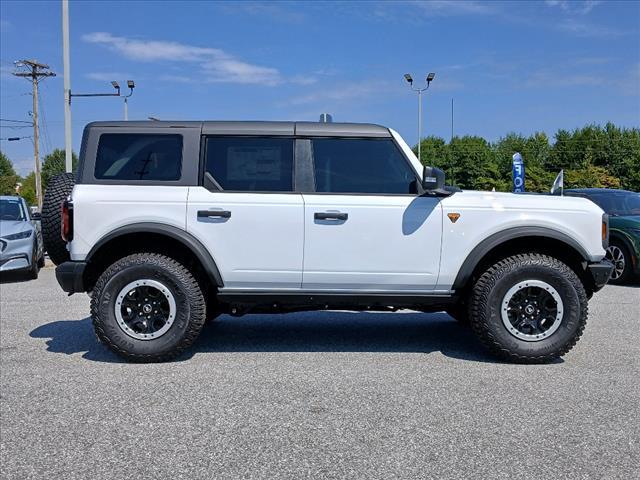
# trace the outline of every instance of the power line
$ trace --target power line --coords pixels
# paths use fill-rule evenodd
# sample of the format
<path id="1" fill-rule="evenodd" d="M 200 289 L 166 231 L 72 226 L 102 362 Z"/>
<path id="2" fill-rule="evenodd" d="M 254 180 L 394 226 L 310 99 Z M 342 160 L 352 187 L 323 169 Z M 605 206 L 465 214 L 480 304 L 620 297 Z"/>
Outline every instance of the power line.
<path id="1" fill-rule="evenodd" d="M 42 210 L 42 191 L 39 152 L 39 137 L 38 114 L 38 85 L 41 79 L 57 75 L 49 70 L 49 66 L 38 62 L 34 60 L 22 60 L 14 63 L 17 71 L 13 72 L 14 76 L 30 79 L 32 84 L 33 106 L 33 124 L 34 132 L 33 137 L 35 165 L 36 193 L 38 208 Z"/>
<path id="2" fill-rule="evenodd" d="M 23 123 L 27 124 L 31 126 L 33 125 L 33 122 L 30 122 L 21 120 L 3 119 L 0 118 L 0 121 L 5 122 Z"/>

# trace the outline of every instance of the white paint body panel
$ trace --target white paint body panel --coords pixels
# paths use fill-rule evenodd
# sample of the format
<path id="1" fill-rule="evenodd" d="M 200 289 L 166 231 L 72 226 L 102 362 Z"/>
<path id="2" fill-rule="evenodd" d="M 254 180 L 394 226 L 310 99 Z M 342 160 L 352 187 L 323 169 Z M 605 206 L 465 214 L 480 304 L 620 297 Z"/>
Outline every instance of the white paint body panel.
<path id="1" fill-rule="evenodd" d="M 203 187 L 190 187 L 187 211 L 187 231 L 199 240 L 210 252 L 222 276 L 225 288 L 232 289 L 300 289 L 302 281 L 303 250 L 304 238 L 303 215 L 304 208 L 301 194 L 211 192 Z M 197 219 L 197 210 L 229 210 L 232 216 L 227 219 L 214 218 L 208 219 Z"/>
<path id="2" fill-rule="evenodd" d="M 72 197 L 74 205 L 74 236 L 69 248 L 72 260 L 83 260 L 95 244 L 102 238 L 117 228 L 132 224 L 152 222 L 173 226 L 184 230 L 186 226 L 185 217 L 188 187 L 141 186 L 137 185 L 88 185 L 83 184 L 74 186 Z"/>
<path id="3" fill-rule="evenodd" d="M 69 247 L 72 260 L 82 261 L 100 239 L 120 227 L 133 224 L 150 222 L 168 225 L 187 231 L 207 247 L 218 267 L 226 289 L 406 292 L 426 292 L 447 291 L 451 288 L 463 262 L 478 244 L 493 234 L 515 227 L 543 227 L 568 235 L 587 253 L 589 261 L 599 261 L 605 254 L 601 240 L 602 209 L 584 198 L 466 191 L 443 198 L 382 195 L 356 195 L 211 192 L 202 187 L 114 185 L 81 185 L 74 186 L 72 194 L 74 206 L 74 238 Z M 396 132 L 390 131 L 418 174 L 422 173 L 422 166 L 408 146 Z M 198 219 L 197 210 L 226 209 L 232 212 L 229 219 Z M 315 221 L 314 212 L 338 211 L 349 214 L 346 221 Z M 455 224 L 448 219 L 447 213 L 459 213 L 460 217 Z"/>
<path id="4" fill-rule="evenodd" d="M 439 265 L 442 223 L 442 212 L 438 199 L 425 197 L 399 196 L 304 194 L 305 210 L 305 229 L 303 290 L 349 290 L 421 292 L 433 290 L 437 282 Z M 331 220 L 314 220 L 315 212 L 337 212 L 348 213 L 347 221 Z"/>
<path id="5" fill-rule="evenodd" d="M 459 270 L 468 254 L 482 241 L 493 234 L 515 227 L 544 227 L 565 234 L 579 244 L 588 255 L 592 261 L 599 261 L 604 257 L 605 251 L 602 246 L 601 233 L 603 211 L 592 202 L 584 198 L 472 191 L 464 191 L 445 198 L 441 201 L 444 217 L 443 228 L 442 259 L 438 283 L 440 288 L 448 288 L 452 286 Z M 447 217 L 447 213 L 460 213 L 460 218 L 453 224 Z"/>

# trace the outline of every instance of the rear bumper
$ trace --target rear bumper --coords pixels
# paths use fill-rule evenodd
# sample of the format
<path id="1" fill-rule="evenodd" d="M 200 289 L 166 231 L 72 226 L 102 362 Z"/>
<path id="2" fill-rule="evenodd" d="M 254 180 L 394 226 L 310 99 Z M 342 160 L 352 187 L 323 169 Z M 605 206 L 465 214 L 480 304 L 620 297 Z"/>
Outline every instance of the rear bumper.
<path id="1" fill-rule="evenodd" d="M 605 286 L 609 279 L 614 267 L 613 263 L 608 260 L 604 259 L 597 263 L 588 264 L 587 268 L 593 279 L 594 285 L 594 291 L 597 291 L 601 289 Z"/>
<path id="2" fill-rule="evenodd" d="M 83 280 L 83 275 L 87 264 L 85 262 L 71 261 L 60 264 L 55 270 L 58 283 L 65 292 L 71 294 L 85 291 Z"/>

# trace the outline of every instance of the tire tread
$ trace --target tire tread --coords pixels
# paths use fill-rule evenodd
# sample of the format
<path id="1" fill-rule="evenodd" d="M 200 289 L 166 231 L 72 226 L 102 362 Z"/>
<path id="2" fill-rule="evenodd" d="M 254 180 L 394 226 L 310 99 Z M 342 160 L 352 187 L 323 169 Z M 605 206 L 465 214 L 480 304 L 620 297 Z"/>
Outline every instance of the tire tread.
<path id="1" fill-rule="evenodd" d="M 574 271 L 561 261 L 548 255 L 530 253 L 511 256 L 499 261 L 484 272 L 474 285 L 470 303 L 470 323 L 472 329 L 483 345 L 493 354 L 508 361 L 516 363 L 547 363 L 566 354 L 574 347 L 584 331 L 588 315 L 588 300 L 584 286 Z M 578 328 L 569 341 L 558 351 L 552 354 L 540 355 L 525 355 L 513 352 L 506 348 L 490 332 L 486 312 L 489 293 L 495 286 L 498 280 L 511 271 L 524 265 L 544 266 L 553 268 L 568 279 L 577 293 L 581 309 Z"/>
<path id="2" fill-rule="evenodd" d="M 167 256 L 155 253 L 136 253 L 120 259 L 105 270 L 97 281 L 91 294 L 90 310 L 94 329 L 99 341 L 103 343 L 118 355 L 130 361 L 142 363 L 162 362 L 169 361 L 177 357 L 193 344 L 205 324 L 206 316 L 206 303 L 199 283 L 186 267 L 177 261 Z M 170 351 L 157 354 L 139 354 L 126 351 L 113 342 L 105 332 L 99 313 L 99 299 L 104 288 L 113 275 L 125 268 L 130 266 L 151 264 L 169 270 L 184 287 L 190 306 L 190 316 L 187 329 L 179 343 Z"/>

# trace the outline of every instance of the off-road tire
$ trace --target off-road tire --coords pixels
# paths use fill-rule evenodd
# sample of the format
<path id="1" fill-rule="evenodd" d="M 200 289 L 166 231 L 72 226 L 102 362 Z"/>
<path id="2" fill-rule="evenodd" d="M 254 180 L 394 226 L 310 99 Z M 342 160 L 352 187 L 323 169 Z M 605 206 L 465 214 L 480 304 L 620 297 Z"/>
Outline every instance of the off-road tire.
<path id="1" fill-rule="evenodd" d="M 91 314 L 96 335 L 100 341 L 117 354 L 130 361 L 139 362 L 159 362 L 171 360 L 179 355 L 193 343 L 198 336 L 206 320 L 205 300 L 198 282 L 185 266 L 173 259 L 163 255 L 152 253 L 139 253 L 122 258 L 110 266 L 99 278 L 92 292 L 91 301 Z M 143 278 L 158 281 L 168 288 L 175 299 L 176 307 L 176 318 L 168 331 L 157 338 L 149 340 L 141 340 L 131 337 L 119 326 L 115 313 L 116 296 L 129 283 Z"/>
<path id="2" fill-rule="evenodd" d="M 52 262 L 57 265 L 70 260 L 69 252 L 66 247 L 66 243 L 61 236 L 61 207 L 62 203 L 70 194 L 73 188 L 75 182 L 73 173 L 63 173 L 51 178 L 49 182 L 44 196 L 42 212 L 42 233 L 45 251 L 47 251 Z"/>
<path id="3" fill-rule="evenodd" d="M 573 270 L 558 259 L 546 255 L 530 253 L 512 256 L 499 261 L 484 272 L 474 285 L 470 300 L 470 323 L 473 330 L 484 346 L 493 354 L 507 361 L 518 363 L 546 363 L 562 356 L 572 349 L 584 331 L 588 315 L 587 296 L 583 284 Z M 547 338 L 531 342 L 517 338 L 509 332 L 502 321 L 501 308 L 503 299 L 509 289 L 523 280 L 540 280 L 552 286 L 558 293 L 564 305 L 560 327 Z"/>

